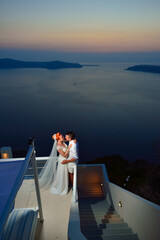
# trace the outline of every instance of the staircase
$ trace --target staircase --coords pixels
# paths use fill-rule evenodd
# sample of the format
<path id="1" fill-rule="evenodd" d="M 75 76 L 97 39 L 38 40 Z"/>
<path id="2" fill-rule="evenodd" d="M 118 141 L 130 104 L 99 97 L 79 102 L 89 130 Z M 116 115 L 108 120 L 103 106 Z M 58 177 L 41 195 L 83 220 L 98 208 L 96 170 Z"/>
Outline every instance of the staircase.
<path id="1" fill-rule="evenodd" d="M 109 203 L 104 196 L 102 186 L 99 184 L 89 184 L 81 186 L 83 185 L 78 186 L 79 204 L 80 220 L 81 226 L 81 230 L 84 236 L 89 240 L 138 240 L 138 236 L 132 232 L 132 230 L 124 220 L 120 216 Z"/>

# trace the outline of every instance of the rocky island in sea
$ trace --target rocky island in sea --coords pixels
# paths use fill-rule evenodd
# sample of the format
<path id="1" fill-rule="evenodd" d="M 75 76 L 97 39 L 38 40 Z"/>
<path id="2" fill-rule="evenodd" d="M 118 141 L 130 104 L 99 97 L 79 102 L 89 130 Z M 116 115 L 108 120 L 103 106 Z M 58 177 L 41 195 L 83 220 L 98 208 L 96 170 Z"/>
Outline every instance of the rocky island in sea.
<path id="1" fill-rule="evenodd" d="M 59 61 L 48 61 L 46 62 L 22 61 L 7 58 L 5 59 L 0 59 L 0 69 L 5 69 L 22 68 L 35 68 L 52 69 L 50 70 L 54 69 L 71 68 L 82 68 L 83 66 L 78 63 L 71 63 Z"/>
<path id="2" fill-rule="evenodd" d="M 160 66 L 158 65 L 134 65 L 136 66 L 129 67 L 126 69 L 124 70 L 136 71 L 145 72 L 156 73 L 160 73 Z"/>

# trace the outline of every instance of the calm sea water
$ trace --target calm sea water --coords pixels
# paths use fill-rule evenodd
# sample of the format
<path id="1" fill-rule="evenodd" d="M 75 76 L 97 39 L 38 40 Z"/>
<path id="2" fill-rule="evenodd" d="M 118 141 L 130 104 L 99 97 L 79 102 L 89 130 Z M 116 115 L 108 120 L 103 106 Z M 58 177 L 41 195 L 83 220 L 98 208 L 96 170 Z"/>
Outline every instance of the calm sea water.
<path id="1" fill-rule="evenodd" d="M 80 148 L 80 162 L 87 162 L 97 157 L 115 154 L 119 154 L 130 161 L 140 158 L 150 161 L 155 161 L 156 157 L 154 145 L 160 133 L 160 75 L 156 74 L 124 71 L 124 69 L 135 64 L 114 63 L 101 63 L 100 66 L 86 67 L 79 69 L 46 70 L 42 69 L 22 69 L 0 70 L 0 141 L 0 147 L 5 146 L 10 146 L 14 149 L 28 149 L 27 143 L 29 137 L 35 136 L 36 142 L 37 156 L 49 156 L 53 142 L 51 136 L 58 131 L 64 134 L 70 129 L 76 133 Z"/>

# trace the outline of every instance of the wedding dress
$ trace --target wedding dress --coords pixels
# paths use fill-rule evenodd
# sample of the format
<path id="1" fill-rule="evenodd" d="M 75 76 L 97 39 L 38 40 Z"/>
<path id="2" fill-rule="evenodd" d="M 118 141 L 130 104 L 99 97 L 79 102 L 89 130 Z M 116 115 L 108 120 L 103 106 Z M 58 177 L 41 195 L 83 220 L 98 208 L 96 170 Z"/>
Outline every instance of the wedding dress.
<path id="1" fill-rule="evenodd" d="M 55 140 L 50 155 L 47 160 L 43 168 L 38 176 L 40 189 L 42 190 L 46 190 L 50 188 L 51 193 L 55 194 L 59 194 L 64 195 L 68 193 L 68 171 L 67 164 L 61 164 L 61 163 L 65 158 L 61 155 L 59 154 L 58 158 L 57 156 L 57 152 L 60 148 L 61 149 L 65 152 L 67 150 L 67 146 L 65 143 L 64 146 L 57 146 L 57 140 Z M 35 189 L 35 185 L 33 181 L 32 180 L 31 184 L 27 184 L 27 182 L 23 184 L 23 188 L 22 191 L 34 191 Z"/>
<path id="2" fill-rule="evenodd" d="M 58 163 L 56 171 L 54 180 L 52 184 L 51 185 L 50 192 L 54 194 L 66 195 L 68 192 L 68 171 L 67 164 L 63 164 L 61 163 L 65 158 L 61 155 L 59 153 L 58 162 Z M 57 150 L 62 149 L 64 153 L 67 149 L 67 146 L 68 145 L 64 144 L 66 146 L 57 146 Z"/>

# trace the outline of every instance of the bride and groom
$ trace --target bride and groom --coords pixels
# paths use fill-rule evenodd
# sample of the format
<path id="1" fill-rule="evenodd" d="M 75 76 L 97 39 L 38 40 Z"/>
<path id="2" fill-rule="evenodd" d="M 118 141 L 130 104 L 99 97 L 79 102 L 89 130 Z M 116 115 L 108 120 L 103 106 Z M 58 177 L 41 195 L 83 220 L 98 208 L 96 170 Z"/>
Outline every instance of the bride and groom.
<path id="1" fill-rule="evenodd" d="M 77 141 L 73 132 L 67 132 L 65 136 L 65 137 L 59 132 L 55 134 L 51 137 L 55 140 L 54 141 L 53 147 L 50 155 L 43 169 L 40 174 L 39 183 L 40 181 L 40 187 L 50 187 L 50 189 L 51 193 L 64 195 L 68 193 L 69 179 L 71 184 L 73 187 L 73 179 L 74 167 L 78 162 L 78 145 Z M 69 141 L 69 146 L 64 142 Z M 59 155 L 57 158 L 57 151 Z"/>

